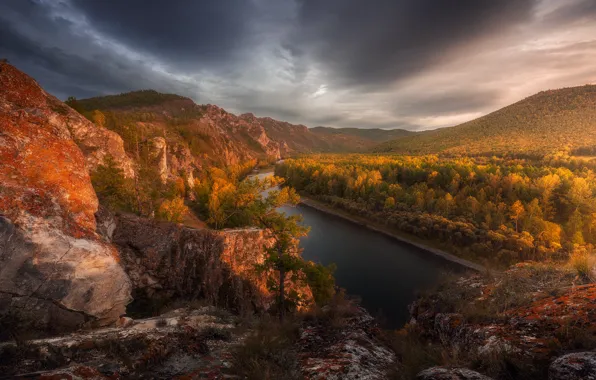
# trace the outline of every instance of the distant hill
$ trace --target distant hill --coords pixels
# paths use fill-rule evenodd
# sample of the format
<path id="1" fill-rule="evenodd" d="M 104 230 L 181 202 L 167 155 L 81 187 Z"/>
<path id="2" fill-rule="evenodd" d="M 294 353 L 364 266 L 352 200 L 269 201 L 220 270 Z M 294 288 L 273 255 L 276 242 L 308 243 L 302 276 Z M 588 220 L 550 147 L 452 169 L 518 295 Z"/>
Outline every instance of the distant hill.
<path id="1" fill-rule="evenodd" d="M 500 154 L 507 153 L 537 155 L 544 155 L 565 147 L 588 154 L 596 152 L 596 85 L 585 86 L 544 91 L 485 116 L 457 126 L 417 134 L 384 143 L 376 147 L 373 151 L 418 154 L 437 153 L 456 154 Z"/>
<path id="2" fill-rule="evenodd" d="M 165 103 L 169 101 L 182 100 L 193 102 L 188 98 L 173 94 L 168 94 L 160 93 L 154 90 L 140 90 L 131 92 L 113 95 L 104 96 L 78 100 L 77 101 L 81 108 L 90 111 L 97 109 L 121 109 L 151 106 Z"/>
<path id="3" fill-rule="evenodd" d="M 375 128 L 331 128 L 318 126 L 320 127 L 310 128 L 311 132 L 324 136 L 338 136 L 336 135 L 353 136 L 379 143 L 417 134 L 414 132 L 402 129 L 388 129 L 390 130 Z"/>
<path id="4" fill-rule="evenodd" d="M 130 135 L 132 129 L 143 138 L 164 136 L 171 142 L 188 146 L 193 154 L 214 161 L 235 163 L 251 159 L 270 160 L 305 153 L 334 152 L 361 152 L 368 151 L 382 142 L 410 135 L 414 133 L 403 130 L 359 129 L 355 128 L 337 129 L 320 127 L 310 129 L 303 125 L 297 125 L 265 117 L 260 118 L 250 113 L 237 116 L 214 105 L 197 105 L 191 99 L 173 94 L 163 94 L 150 89 L 126 93 L 71 101 L 66 102 L 93 121 L 93 111 L 101 111 L 105 117 L 105 126 L 119 133 L 125 141 L 138 138 Z"/>

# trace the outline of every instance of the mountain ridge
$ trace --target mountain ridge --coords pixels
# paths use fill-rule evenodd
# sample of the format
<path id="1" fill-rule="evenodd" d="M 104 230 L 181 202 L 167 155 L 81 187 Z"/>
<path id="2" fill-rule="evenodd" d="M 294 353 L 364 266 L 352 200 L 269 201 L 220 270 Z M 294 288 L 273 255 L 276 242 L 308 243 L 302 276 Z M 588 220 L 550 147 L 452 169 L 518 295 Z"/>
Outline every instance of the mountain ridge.
<path id="1" fill-rule="evenodd" d="M 114 124 L 135 123 L 149 128 L 151 123 L 156 128 L 173 134 L 182 133 L 177 130 L 181 124 L 185 124 L 191 130 L 183 133 L 182 140 L 188 139 L 197 141 L 194 145 L 201 145 L 203 150 L 212 158 L 218 155 L 225 157 L 225 162 L 237 162 L 250 159 L 271 160 L 298 154 L 330 152 L 364 152 L 370 150 L 379 143 L 415 133 L 399 129 L 394 130 L 320 127 L 310 128 L 302 124 L 294 124 L 269 117 L 257 117 L 253 113 L 233 114 L 216 105 L 208 104 L 197 104 L 189 98 L 174 94 L 165 94 L 152 90 L 141 90 L 132 92 L 82 99 L 69 98 L 67 103 L 93 121 L 93 112 L 98 111 L 108 113 L 113 122 L 105 124 L 107 128 L 122 133 L 120 126 Z M 187 145 L 193 145 L 192 141 L 187 141 Z M 226 141 L 219 141 L 222 135 Z M 209 139 L 201 138 L 209 135 Z"/>

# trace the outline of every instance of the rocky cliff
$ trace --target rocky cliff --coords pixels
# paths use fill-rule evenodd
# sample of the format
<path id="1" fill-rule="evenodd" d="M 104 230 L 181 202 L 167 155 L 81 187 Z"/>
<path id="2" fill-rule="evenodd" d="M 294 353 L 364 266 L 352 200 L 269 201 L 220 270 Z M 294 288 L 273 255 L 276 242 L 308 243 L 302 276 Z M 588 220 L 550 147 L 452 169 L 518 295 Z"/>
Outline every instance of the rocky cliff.
<path id="1" fill-rule="evenodd" d="M 268 290 L 267 281 L 274 273 L 258 272 L 257 266 L 263 263 L 266 256 L 263 247 L 269 242 L 263 230 L 253 228 L 217 231 L 208 229 L 197 230 L 179 225 L 142 218 L 132 215 L 115 215 L 103 209 L 98 215 L 99 229 L 108 241 L 117 247 L 121 258 L 121 263 L 132 281 L 134 301 L 131 310 L 145 309 L 156 310 L 159 306 L 177 299 L 186 300 L 202 300 L 238 314 L 249 314 L 267 311 L 274 302 L 275 296 Z M 288 281 L 287 286 L 298 291 L 306 305 L 312 304 L 312 294 L 306 285 L 298 286 Z"/>
<path id="2" fill-rule="evenodd" d="M 3 62 L 0 66 L 0 181 L 0 299 L 3 321 L 14 319 L 30 322 L 24 329 L 75 328 L 89 322 L 105 324 L 116 320 L 130 300 L 130 281 L 119 264 L 119 257 L 116 249 L 98 239 L 94 214 L 98 207 L 98 201 L 89 178 L 88 170 L 109 147 L 92 142 L 81 145 L 89 149 L 87 158 L 74 141 L 76 128 L 81 136 L 85 127 L 91 135 L 113 136 L 109 131 L 90 132 L 96 127 L 43 91 L 33 80 Z"/>
<path id="3" fill-rule="evenodd" d="M 137 301 L 187 299 L 201 299 L 237 312 L 264 311 L 272 304 L 273 295 L 266 290 L 267 273 L 257 273 L 255 268 L 265 257 L 263 247 L 268 241 L 262 231 L 254 229 L 235 231 L 195 230 L 172 224 L 134 217 L 121 216 L 106 220 L 101 218 L 98 229 L 96 218 L 98 200 L 88 174 L 106 155 L 111 155 L 127 174 L 134 175 L 132 162 L 124 152 L 122 142 L 117 135 L 89 121 L 47 93 L 32 79 L 8 64 L 2 63 L 0 67 L 0 222 L 0 318 L 3 338 L 27 332 L 50 332 L 72 330 L 85 325 L 105 325 L 113 323 L 122 315 L 134 295 Z M 166 157 L 168 150 L 164 138 L 156 137 L 150 143 L 163 180 L 169 166 Z M 298 289 L 307 303 L 312 301 L 312 295 L 306 286 Z M 182 154 L 171 166 L 177 168 L 185 158 Z"/>
<path id="4" fill-rule="evenodd" d="M 15 123 L 16 119 L 27 120 L 34 120 L 34 124 L 43 124 L 51 128 L 65 128 L 69 136 L 77 143 L 84 155 L 88 169 L 92 170 L 104 161 L 105 156 L 110 155 L 115 158 L 127 176 L 134 176 L 134 170 L 132 160 L 125 154 L 122 138 L 116 133 L 91 122 L 50 94 L 41 88 L 35 80 L 8 63 L 0 62 L 0 108 L 5 119 L 1 123 Z M 8 120 L 9 114 L 13 115 L 12 120 Z"/>

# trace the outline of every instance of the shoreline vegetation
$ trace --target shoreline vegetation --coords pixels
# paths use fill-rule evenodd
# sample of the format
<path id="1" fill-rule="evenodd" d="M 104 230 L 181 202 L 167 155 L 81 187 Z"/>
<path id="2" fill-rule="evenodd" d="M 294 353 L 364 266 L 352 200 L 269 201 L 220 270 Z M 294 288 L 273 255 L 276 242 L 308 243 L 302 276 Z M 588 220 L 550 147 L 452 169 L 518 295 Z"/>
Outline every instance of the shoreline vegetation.
<path id="1" fill-rule="evenodd" d="M 300 193 L 300 200 L 299 204 L 315 209 L 321 212 L 339 217 L 343 219 L 401 242 L 415 247 L 446 260 L 472 270 L 483 273 L 488 271 L 488 268 L 481 264 L 465 259 L 438 247 L 433 246 L 423 239 L 410 235 L 406 233 L 394 230 L 372 220 L 354 215 L 346 211 L 337 209 L 325 203 L 307 196 L 303 193 Z M 251 176 L 257 176 L 265 174 L 275 175 L 274 170 L 276 166 L 269 166 L 264 168 L 260 168 L 252 173 Z"/>
<path id="2" fill-rule="evenodd" d="M 391 238 L 415 247 L 454 263 L 478 272 L 486 272 L 488 269 L 483 265 L 464 259 L 446 251 L 421 242 L 419 238 L 408 236 L 404 233 L 397 232 L 381 224 L 362 217 L 356 216 L 348 212 L 336 209 L 320 201 L 310 198 L 304 194 L 300 194 L 300 204 L 328 214 L 336 216 L 353 223 L 360 225 L 365 228 L 382 234 Z"/>
<path id="3" fill-rule="evenodd" d="M 439 157 L 435 155 L 418 156 L 348 154 L 323 154 L 286 160 L 275 167 L 275 174 L 286 179 L 285 184 L 296 189 L 298 193 L 364 220 L 364 225 L 371 224 L 410 240 L 408 235 L 415 235 L 414 242 L 453 254 L 459 258 L 502 271 L 514 264 L 525 261 L 552 262 L 562 265 L 575 258 L 591 260 L 596 242 L 596 182 L 593 167 L 588 164 L 578 166 L 552 157 L 539 160 L 509 157 Z"/>

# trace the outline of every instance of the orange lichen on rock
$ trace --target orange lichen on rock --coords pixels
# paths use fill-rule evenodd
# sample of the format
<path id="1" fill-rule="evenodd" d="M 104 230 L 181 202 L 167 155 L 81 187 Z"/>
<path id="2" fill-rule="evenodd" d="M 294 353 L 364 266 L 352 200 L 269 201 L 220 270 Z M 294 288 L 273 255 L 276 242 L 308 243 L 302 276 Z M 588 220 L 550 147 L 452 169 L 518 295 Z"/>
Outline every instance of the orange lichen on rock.
<path id="1" fill-rule="evenodd" d="M 596 285 L 591 284 L 570 288 L 563 296 L 545 298 L 535 301 L 529 306 L 511 310 L 506 313 L 507 316 L 521 319 L 525 321 L 539 323 L 545 327 L 558 328 L 567 326 L 570 320 L 573 321 L 574 327 L 591 329 L 592 332 L 596 332 Z"/>
<path id="2" fill-rule="evenodd" d="M 73 330 L 85 324 L 111 324 L 124 312 L 126 304 L 130 302 L 130 281 L 118 261 L 118 252 L 114 247 L 100 240 L 96 230 L 95 212 L 98 208 L 98 201 L 89 176 L 89 160 L 74 140 L 72 130 L 94 129 L 93 124 L 54 97 L 46 93 L 33 79 L 6 63 L 0 63 L 0 279 L 0 318 L 8 313 L 18 316 L 19 322 L 40 331 L 54 329 Z"/>
<path id="3" fill-rule="evenodd" d="M 479 275 L 458 279 L 454 285 L 442 290 L 444 293 L 435 294 L 417 301 L 410 308 L 414 323 L 412 323 L 422 335 L 432 341 L 466 348 L 474 357 L 489 360 L 496 355 L 504 354 L 530 371 L 540 371 L 548 366 L 552 359 L 562 353 L 580 350 L 593 350 L 596 343 L 596 284 L 575 286 L 574 273 L 563 267 L 532 263 L 520 263 L 493 277 Z M 452 299 L 458 299 L 459 304 L 454 308 Z"/>
<path id="4" fill-rule="evenodd" d="M 69 137 L 68 129 L 50 125 L 45 121 L 22 110 L 7 109 L 6 103 L 2 104 L 2 112 L 0 116 L 0 159 L 2 163 L 0 167 L 0 210 L 13 220 L 17 221 L 21 212 L 25 211 L 29 214 L 51 220 L 54 226 L 64 230 L 75 236 L 87 235 L 95 231 L 95 220 L 94 215 L 98 206 L 98 201 L 90 180 L 85 164 L 85 159 L 79 148 Z M 0 102 L 3 102 L 1 94 Z"/>
<path id="5" fill-rule="evenodd" d="M 128 178 L 134 176 L 133 162 L 125 153 L 122 138 L 116 133 L 93 123 L 55 97 L 44 91 L 34 79 L 7 63 L 0 63 L 0 113 L 7 113 L 12 114 L 12 118 L 29 120 L 40 128 L 51 129 L 61 137 L 74 140 L 83 153 L 87 170 L 93 170 L 104 161 L 106 156 L 112 156 Z"/>
<path id="6" fill-rule="evenodd" d="M 2 90 L 1 95 L 4 101 L 11 103 L 20 108 L 38 108 L 47 107 L 47 96 L 44 90 L 31 78 L 8 63 L 2 62 L 0 65 L 0 83 Z"/>

